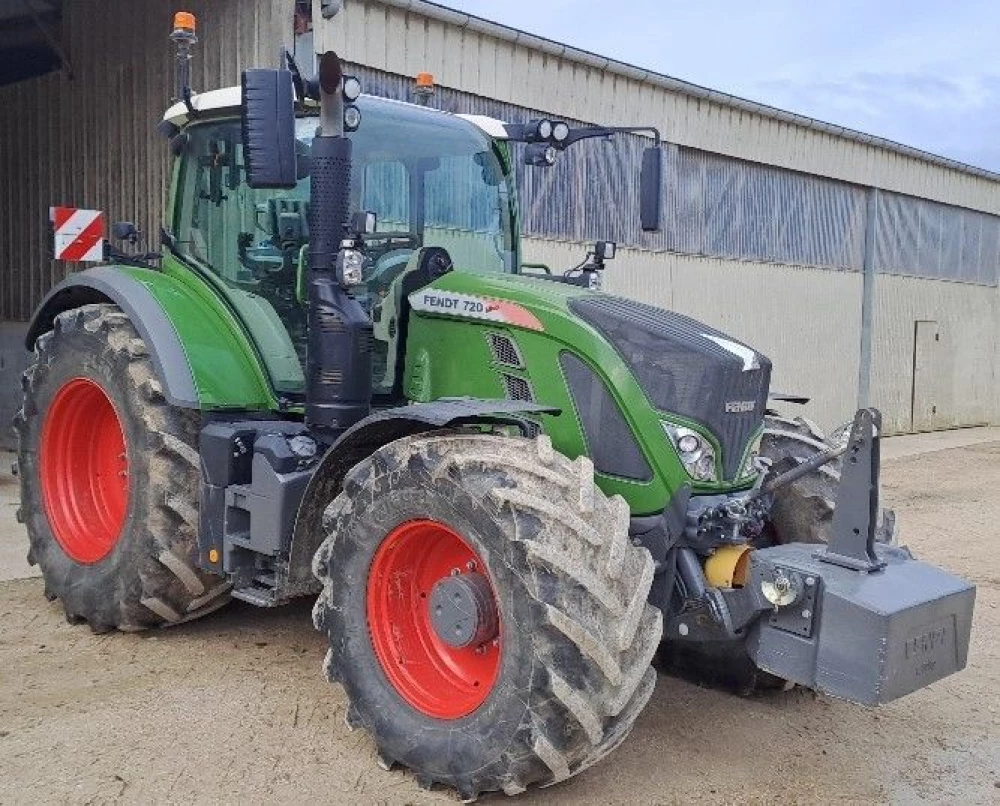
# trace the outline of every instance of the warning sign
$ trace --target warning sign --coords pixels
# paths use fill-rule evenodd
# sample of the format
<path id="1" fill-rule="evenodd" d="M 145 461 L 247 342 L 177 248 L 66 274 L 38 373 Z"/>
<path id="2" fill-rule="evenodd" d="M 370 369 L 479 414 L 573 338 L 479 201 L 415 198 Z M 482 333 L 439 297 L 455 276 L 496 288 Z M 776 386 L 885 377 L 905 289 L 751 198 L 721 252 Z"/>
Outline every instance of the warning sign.
<path id="1" fill-rule="evenodd" d="M 103 211 L 64 207 L 50 207 L 50 217 L 54 232 L 55 259 L 71 261 L 104 261 L 105 220 Z"/>

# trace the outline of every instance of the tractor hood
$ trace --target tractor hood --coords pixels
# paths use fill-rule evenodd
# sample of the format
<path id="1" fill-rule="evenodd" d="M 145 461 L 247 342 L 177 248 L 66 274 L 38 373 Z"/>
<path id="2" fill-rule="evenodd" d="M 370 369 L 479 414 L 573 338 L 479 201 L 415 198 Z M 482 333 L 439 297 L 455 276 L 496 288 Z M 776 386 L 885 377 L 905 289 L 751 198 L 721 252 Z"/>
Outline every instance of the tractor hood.
<path id="1" fill-rule="evenodd" d="M 717 445 L 718 482 L 731 484 L 740 478 L 748 447 L 762 426 L 771 369 L 770 360 L 745 344 L 691 318 L 620 297 L 548 280 L 510 275 L 452 272 L 408 297 L 416 318 L 473 320 L 509 333 L 519 352 L 526 355 L 523 388 L 539 403 L 574 408 L 587 436 L 585 448 L 601 473 L 643 482 L 643 467 L 658 469 L 658 454 L 672 453 L 662 424 L 694 425 Z M 564 401 L 539 392 L 556 376 L 570 390 Z M 599 398 L 607 404 L 598 406 L 601 421 L 588 427 L 588 412 Z M 629 445 L 634 443 L 645 457 L 628 459 Z M 449 394 L 459 380 L 453 377 L 450 384 L 434 392 Z M 464 387 L 461 394 L 483 394 L 483 390 Z M 545 343 L 549 350 L 531 350 L 532 345 Z M 510 387 L 501 390 L 509 397 Z"/>
<path id="2" fill-rule="evenodd" d="M 735 479 L 745 448 L 762 424 L 769 386 L 771 363 L 766 357 L 744 344 L 689 317 L 610 295 L 595 294 L 569 299 L 569 310 L 603 335 L 627 365 L 655 409 L 701 423 L 719 440 L 722 448 L 724 479 Z"/>

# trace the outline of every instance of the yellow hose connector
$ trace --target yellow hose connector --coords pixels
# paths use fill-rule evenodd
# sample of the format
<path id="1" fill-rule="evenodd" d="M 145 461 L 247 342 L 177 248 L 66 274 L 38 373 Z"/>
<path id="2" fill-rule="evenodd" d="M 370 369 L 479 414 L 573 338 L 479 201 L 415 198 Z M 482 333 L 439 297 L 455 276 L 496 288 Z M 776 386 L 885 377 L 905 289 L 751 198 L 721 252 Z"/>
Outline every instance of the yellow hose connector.
<path id="1" fill-rule="evenodd" d="M 704 563 L 704 569 L 706 580 L 711 587 L 722 588 L 736 588 L 743 587 L 746 581 L 749 564 L 749 556 L 751 548 L 748 544 L 740 545 L 725 545 L 718 548 Z"/>

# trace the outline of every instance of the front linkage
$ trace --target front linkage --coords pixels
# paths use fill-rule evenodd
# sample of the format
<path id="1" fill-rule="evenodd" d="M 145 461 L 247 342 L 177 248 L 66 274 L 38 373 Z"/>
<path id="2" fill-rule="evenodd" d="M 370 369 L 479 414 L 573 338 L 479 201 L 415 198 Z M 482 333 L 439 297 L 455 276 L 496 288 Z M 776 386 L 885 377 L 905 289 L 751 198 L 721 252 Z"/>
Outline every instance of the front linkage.
<path id="1" fill-rule="evenodd" d="M 847 443 L 823 453 L 763 485 L 747 497 L 756 500 L 841 455 L 845 456 L 828 545 L 793 542 L 752 551 L 742 587 L 710 588 L 689 579 L 698 569 L 684 565 L 684 548 L 678 550 L 678 573 L 688 590 L 698 592 L 680 612 L 673 613 L 665 626 L 665 639 L 684 642 L 742 641 L 755 666 L 780 678 L 850 701 L 871 705 L 889 702 L 963 668 L 967 658 L 976 588 L 968 582 L 913 558 L 908 549 L 877 539 L 878 512 L 880 412 L 864 408 L 857 413 Z"/>

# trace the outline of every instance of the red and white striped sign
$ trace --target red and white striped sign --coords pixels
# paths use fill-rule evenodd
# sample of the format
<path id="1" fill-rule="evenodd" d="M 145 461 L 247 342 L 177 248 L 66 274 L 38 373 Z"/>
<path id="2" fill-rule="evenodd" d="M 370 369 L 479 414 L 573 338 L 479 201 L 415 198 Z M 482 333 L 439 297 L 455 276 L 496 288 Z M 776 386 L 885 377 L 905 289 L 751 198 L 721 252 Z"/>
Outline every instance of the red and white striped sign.
<path id="1" fill-rule="evenodd" d="M 71 261 L 104 261 L 105 218 L 102 211 L 57 206 L 50 208 L 50 220 L 53 224 L 55 247 L 55 259 Z"/>

